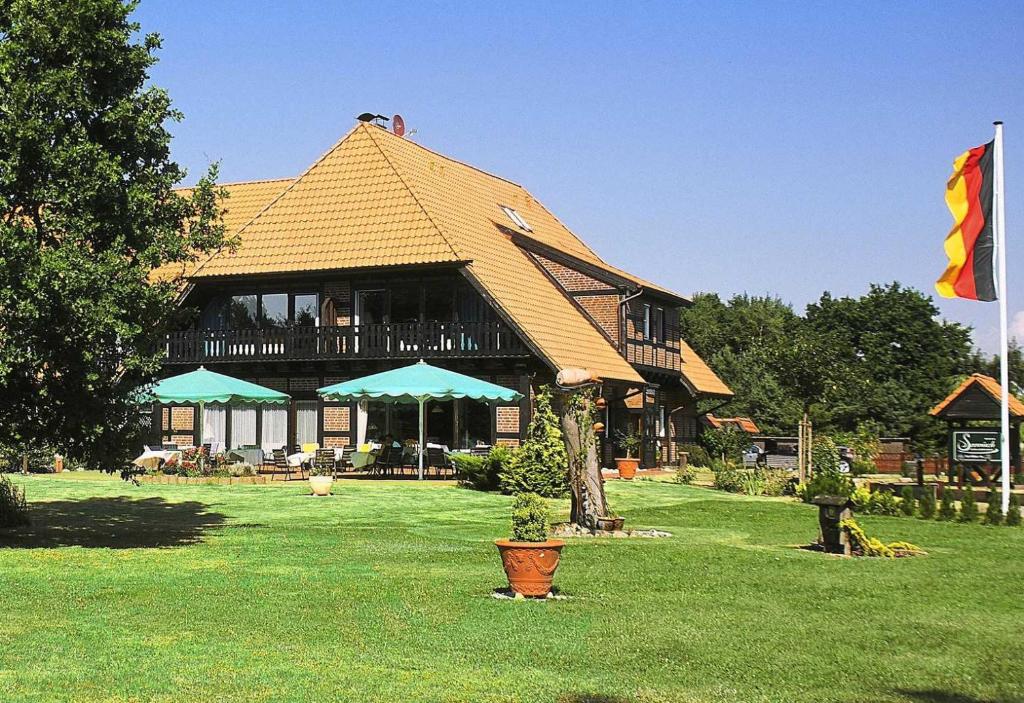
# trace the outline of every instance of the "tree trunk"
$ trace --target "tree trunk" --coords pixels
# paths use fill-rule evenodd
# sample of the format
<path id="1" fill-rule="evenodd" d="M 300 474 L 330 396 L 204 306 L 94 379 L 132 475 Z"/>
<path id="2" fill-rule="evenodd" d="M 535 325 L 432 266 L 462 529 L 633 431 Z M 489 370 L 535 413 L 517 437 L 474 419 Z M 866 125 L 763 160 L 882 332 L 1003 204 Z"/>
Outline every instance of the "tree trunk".
<path id="1" fill-rule="evenodd" d="M 568 455 L 569 481 L 571 497 L 570 521 L 589 530 L 597 529 L 597 516 L 606 516 L 607 508 L 600 467 L 597 455 L 597 442 L 591 423 L 580 423 L 583 418 L 573 412 L 569 407 L 562 413 L 561 424 Z"/>

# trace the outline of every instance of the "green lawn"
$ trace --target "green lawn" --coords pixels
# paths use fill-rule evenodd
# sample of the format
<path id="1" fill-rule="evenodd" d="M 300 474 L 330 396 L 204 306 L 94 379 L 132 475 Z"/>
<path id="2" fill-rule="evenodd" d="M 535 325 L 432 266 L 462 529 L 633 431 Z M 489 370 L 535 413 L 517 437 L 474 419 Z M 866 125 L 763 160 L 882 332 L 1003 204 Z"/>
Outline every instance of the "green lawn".
<path id="1" fill-rule="evenodd" d="M 794 548 L 816 536 L 815 509 L 779 499 L 746 498 L 659 482 L 608 483 L 610 499 L 632 526 L 666 528 L 676 536 L 657 540 L 575 540 L 566 547 L 555 583 L 568 600 L 514 603 L 490 597 L 505 581 L 492 539 L 506 534 L 509 499 L 433 483 L 344 481 L 333 499 L 309 499 L 304 486 L 133 486 L 101 476 L 66 475 L 23 478 L 38 525 L 25 535 L 0 537 L 0 701 L 597 701 L 919 701 L 929 703 L 1017 702 L 1024 683 L 1021 661 L 1024 529 L 925 523 L 917 519 L 865 517 L 861 524 L 884 539 L 906 538 L 928 549 L 929 557 L 894 561 L 834 558 Z"/>

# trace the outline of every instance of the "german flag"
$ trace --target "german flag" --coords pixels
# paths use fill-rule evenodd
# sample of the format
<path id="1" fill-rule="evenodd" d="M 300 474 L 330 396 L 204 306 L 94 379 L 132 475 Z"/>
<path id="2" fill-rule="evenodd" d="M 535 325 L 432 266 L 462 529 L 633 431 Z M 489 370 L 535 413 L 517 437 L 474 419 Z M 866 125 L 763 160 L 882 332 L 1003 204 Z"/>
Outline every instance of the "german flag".
<path id="1" fill-rule="evenodd" d="M 945 249 L 950 264 L 935 285 L 940 296 L 951 298 L 955 297 L 983 301 L 997 300 L 993 261 L 995 246 L 992 221 L 993 207 L 993 141 L 965 152 L 954 160 L 954 173 L 947 183 L 946 202 L 956 222 L 945 240 Z"/>

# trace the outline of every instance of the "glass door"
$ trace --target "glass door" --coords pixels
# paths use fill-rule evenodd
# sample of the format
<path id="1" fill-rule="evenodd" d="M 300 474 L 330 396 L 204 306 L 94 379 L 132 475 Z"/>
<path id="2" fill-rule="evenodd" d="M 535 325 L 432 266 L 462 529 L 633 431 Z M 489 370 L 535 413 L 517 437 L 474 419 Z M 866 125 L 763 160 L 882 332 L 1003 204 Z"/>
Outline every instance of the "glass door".
<path id="1" fill-rule="evenodd" d="M 386 291 L 382 289 L 356 290 L 354 315 L 355 335 L 355 350 L 356 354 L 375 355 L 386 355 L 389 346 L 386 328 L 387 316 L 387 298 Z"/>

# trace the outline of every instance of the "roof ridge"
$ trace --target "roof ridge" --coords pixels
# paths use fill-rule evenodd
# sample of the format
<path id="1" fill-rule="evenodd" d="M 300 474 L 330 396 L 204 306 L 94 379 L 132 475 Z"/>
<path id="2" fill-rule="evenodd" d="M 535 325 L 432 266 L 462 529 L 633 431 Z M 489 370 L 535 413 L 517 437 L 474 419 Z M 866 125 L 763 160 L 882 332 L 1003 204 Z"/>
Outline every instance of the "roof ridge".
<path id="1" fill-rule="evenodd" d="M 277 203 L 284 195 L 288 193 L 306 176 L 344 143 L 359 127 L 363 123 L 359 123 L 347 132 L 343 136 L 308 167 L 283 190 L 267 203 L 247 222 L 235 232 L 241 241 L 241 236 L 249 226 L 273 205 Z M 192 276 L 198 276 L 204 267 L 223 251 L 222 247 L 210 254 L 206 260 L 193 271 Z"/>
<path id="2" fill-rule="evenodd" d="M 390 167 L 435 229 L 456 257 L 462 260 L 467 260 L 464 254 L 454 244 L 435 219 L 417 194 L 412 186 L 402 174 L 382 147 L 377 141 L 373 133 L 368 125 L 363 124 L 369 137 Z"/>
<path id="3" fill-rule="evenodd" d="M 415 146 L 433 155 L 448 161 L 462 166 L 477 172 L 515 186 L 525 191 L 526 189 L 520 184 L 505 177 L 491 172 L 469 163 L 452 157 L 434 150 L 418 142 L 395 135 L 382 128 L 378 128 L 390 137 L 402 140 L 403 143 L 407 143 Z"/>

